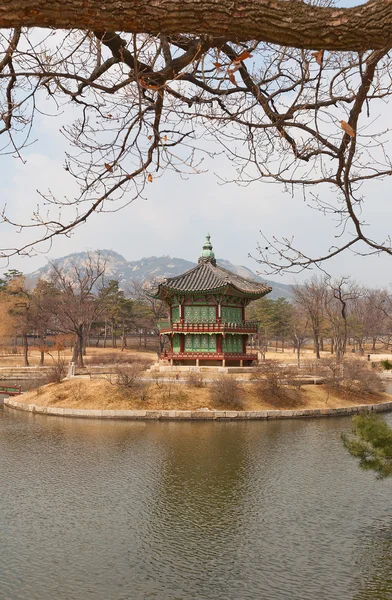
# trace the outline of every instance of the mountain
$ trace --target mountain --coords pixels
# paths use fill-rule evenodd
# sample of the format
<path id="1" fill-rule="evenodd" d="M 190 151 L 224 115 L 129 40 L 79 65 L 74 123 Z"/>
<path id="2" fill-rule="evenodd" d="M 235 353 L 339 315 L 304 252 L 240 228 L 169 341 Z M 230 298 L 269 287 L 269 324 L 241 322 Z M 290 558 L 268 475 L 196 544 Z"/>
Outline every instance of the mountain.
<path id="1" fill-rule="evenodd" d="M 105 280 L 118 279 L 122 288 L 127 288 L 133 281 L 137 282 L 178 275 L 194 267 L 195 263 L 179 258 L 172 258 L 168 256 L 155 257 L 155 256 L 143 258 L 137 261 L 129 261 L 119 254 L 110 250 L 98 250 L 96 251 L 75 253 L 53 260 L 45 266 L 32 273 L 28 276 L 30 280 L 36 281 L 40 278 L 46 279 L 51 269 L 51 263 L 59 267 L 66 273 L 72 269 L 75 264 L 80 268 L 87 264 L 89 256 L 94 258 L 100 255 L 106 262 Z M 244 266 L 236 265 L 224 259 L 216 259 L 219 265 L 243 277 L 257 281 L 261 281 L 272 287 L 272 292 L 267 296 L 273 300 L 282 297 L 290 300 L 293 295 L 290 286 L 260 277 Z"/>

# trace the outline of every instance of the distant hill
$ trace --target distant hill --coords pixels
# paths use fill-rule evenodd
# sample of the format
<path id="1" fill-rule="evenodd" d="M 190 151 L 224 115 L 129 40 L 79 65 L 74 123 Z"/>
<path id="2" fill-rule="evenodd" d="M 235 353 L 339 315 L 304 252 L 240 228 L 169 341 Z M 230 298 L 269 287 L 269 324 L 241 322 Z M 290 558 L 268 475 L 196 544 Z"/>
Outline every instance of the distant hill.
<path id="1" fill-rule="evenodd" d="M 102 258 L 106 260 L 106 280 L 119 279 L 121 288 L 126 289 L 133 281 L 138 282 L 178 275 L 194 267 L 195 263 L 179 258 L 172 258 L 168 256 L 154 257 L 148 257 L 135 261 L 129 261 L 119 254 L 110 250 L 96 250 L 98 251 L 74 253 L 51 261 L 66 272 L 75 264 L 81 269 L 87 262 L 89 255 L 95 256 L 99 253 Z M 223 267 L 243 277 L 264 282 L 273 288 L 268 297 L 274 299 L 281 297 L 290 300 L 293 296 L 290 286 L 260 277 L 244 266 L 236 265 L 224 259 L 217 259 L 218 263 Z M 47 277 L 51 269 L 51 263 L 30 274 L 29 278 L 34 281 Z"/>

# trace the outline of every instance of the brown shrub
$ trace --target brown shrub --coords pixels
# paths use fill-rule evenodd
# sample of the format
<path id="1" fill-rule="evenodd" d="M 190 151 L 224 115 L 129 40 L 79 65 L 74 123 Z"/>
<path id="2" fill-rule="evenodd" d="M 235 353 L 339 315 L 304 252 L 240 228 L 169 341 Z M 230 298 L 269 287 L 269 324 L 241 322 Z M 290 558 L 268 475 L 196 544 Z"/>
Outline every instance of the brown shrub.
<path id="1" fill-rule="evenodd" d="M 341 387 L 346 393 L 363 395 L 372 394 L 377 394 L 383 392 L 385 389 L 384 383 L 376 372 L 370 368 L 366 361 L 358 359 L 351 359 L 343 362 L 343 378 L 341 383 Z"/>
<path id="2" fill-rule="evenodd" d="M 210 390 L 210 394 L 211 400 L 214 406 L 224 408 L 230 408 L 239 410 L 244 408 L 243 397 L 243 390 L 238 381 L 229 377 L 223 375 L 211 383 Z"/>
<path id="3" fill-rule="evenodd" d="M 45 383 L 59 383 L 63 380 L 67 373 L 67 368 L 65 360 L 62 358 L 58 358 L 60 359 L 55 360 L 51 366 L 50 365 L 50 370 L 46 373 L 45 378 Z"/>
<path id="4" fill-rule="evenodd" d="M 253 371 L 252 377 L 257 395 L 274 407 L 278 407 L 283 403 L 287 406 L 295 406 L 301 403 L 301 399 L 299 391 L 301 388 L 301 375 L 298 369 L 294 367 L 286 367 L 277 361 L 270 360 L 262 363 Z"/>
<path id="5" fill-rule="evenodd" d="M 323 377 L 323 382 L 326 387 L 338 393 L 343 393 L 347 395 L 358 395 L 377 394 L 384 391 L 384 385 L 378 374 L 365 360 L 358 358 L 345 359 L 344 361 L 338 361 L 334 358 L 313 361 L 311 368 L 313 374 Z"/>
<path id="6" fill-rule="evenodd" d="M 141 375 L 145 370 L 146 366 L 144 361 L 140 361 L 125 365 L 116 365 L 113 372 L 114 372 L 115 377 L 114 381 L 116 386 L 122 391 L 134 389 L 142 383 L 139 379 Z"/>
<path id="7" fill-rule="evenodd" d="M 193 371 L 191 371 L 187 376 L 187 385 L 191 387 L 198 388 L 199 388 L 203 387 L 204 383 L 204 379 L 202 373 Z"/>

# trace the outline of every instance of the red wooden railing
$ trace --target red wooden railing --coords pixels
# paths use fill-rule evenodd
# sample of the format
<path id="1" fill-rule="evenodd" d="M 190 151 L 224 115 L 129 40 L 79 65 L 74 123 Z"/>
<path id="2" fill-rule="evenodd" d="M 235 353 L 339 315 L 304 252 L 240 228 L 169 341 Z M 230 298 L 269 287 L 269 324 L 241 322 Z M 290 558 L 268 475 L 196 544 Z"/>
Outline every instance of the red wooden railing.
<path id="1" fill-rule="evenodd" d="M 197 333 L 209 333 L 213 332 L 222 333 L 230 332 L 257 333 L 258 327 L 258 323 L 248 322 L 233 323 L 221 322 L 187 322 L 187 321 L 171 323 L 169 321 L 157 323 L 161 333 L 169 332 L 188 333 L 196 332 Z"/>
<path id="2" fill-rule="evenodd" d="M 0 395 L 6 395 L 13 396 L 22 394 L 21 390 L 21 386 L 0 386 Z"/>
<path id="3" fill-rule="evenodd" d="M 185 352 L 175 353 L 170 351 L 166 351 L 161 354 L 161 360 L 172 360 L 170 359 L 178 360 L 182 360 L 186 359 L 190 360 L 194 359 L 211 360 L 245 360 L 249 361 L 258 360 L 258 354 L 242 353 L 232 353 L 224 352 L 226 353 L 200 352 Z"/>

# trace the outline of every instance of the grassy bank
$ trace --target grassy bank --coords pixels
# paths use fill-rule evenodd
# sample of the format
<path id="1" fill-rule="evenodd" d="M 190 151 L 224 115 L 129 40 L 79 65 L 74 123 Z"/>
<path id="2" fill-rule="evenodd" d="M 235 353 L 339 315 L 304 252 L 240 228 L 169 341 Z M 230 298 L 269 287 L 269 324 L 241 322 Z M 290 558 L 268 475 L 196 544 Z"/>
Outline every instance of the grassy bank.
<path id="1" fill-rule="evenodd" d="M 42 386 L 23 395 L 20 401 L 44 406 L 53 406 L 66 408 L 123 410 L 128 409 L 176 410 L 196 410 L 201 408 L 218 409 L 226 409 L 257 410 L 306 408 L 311 409 L 344 407 L 362 404 L 372 404 L 389 401 L 392 397 L 384 393 L 346 396 L 332 392 L 324 386 L 306 385 L 299 390 L 282 391 L 281 396 L 272 398 L 268 393 L 262 393 L 257 385 L 251 384 L 242 385 L 239 389 L 240 405 L 234 407 L 232 402 L 219 401 L 212 384 L 205 384 L 201 387 L 171 383 L 153 382 L 125 390 L 104 379 L 95 380 L 75 378 L 64 382 Z"/>

